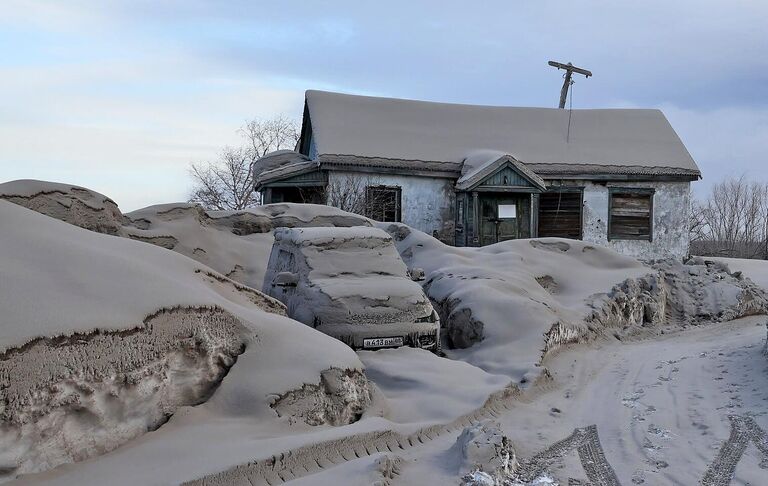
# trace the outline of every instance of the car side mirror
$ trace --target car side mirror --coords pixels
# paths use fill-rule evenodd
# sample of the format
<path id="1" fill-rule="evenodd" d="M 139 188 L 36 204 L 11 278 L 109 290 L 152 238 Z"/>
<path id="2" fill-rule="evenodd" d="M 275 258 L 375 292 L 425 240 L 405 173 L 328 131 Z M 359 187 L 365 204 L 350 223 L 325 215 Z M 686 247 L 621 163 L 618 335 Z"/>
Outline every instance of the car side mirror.
<path id="1" fill-rule="evenodd" d="M 409 273 L 411 280 L 416 281 L 421 281 L 425 280 L 425 271 L 421 268 L 411 268 L 410 270 L 409 268 Z"/>
<path id="2" fill-rule="evenodd" d="M 290 272 L 280 272 L 274 277 L 272 282 L 272 286 L 283 287 L 296 287 L 298 282 L 298 275 L 294 273 Z"/>

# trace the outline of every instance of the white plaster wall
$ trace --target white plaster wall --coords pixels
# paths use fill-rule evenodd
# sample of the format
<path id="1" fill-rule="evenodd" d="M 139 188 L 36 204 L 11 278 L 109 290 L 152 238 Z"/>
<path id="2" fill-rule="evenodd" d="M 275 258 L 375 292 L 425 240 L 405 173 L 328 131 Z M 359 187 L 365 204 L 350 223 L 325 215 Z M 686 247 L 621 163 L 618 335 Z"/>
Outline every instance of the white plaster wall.
<path id="1" fill-rule="evenodd" d="M 609 186 L 584 182 L 583 240 L 609 247 L 621 253 L 645 260 L 671 257 L 681 259 L 688 255 L 689 245 L 688 221 L 690 205 L 690 182 L 644 183 L 629 183 L 620 185 L 620 187 L 635 188 L 654 188 L 653 213 L 653 234 L 652 241 L 622 240 L 607 241 Z M 612 187 L 619 187 L 617 183 Z"/>
<path id="2" fill-rule="evenodd" d="M 329 184 L 333 184 L 333 178 L 360 177 L 370 178 L 371 184 L 393 186 L 399 186 L 401 190 L 401 214 L 403 223 L 431 235 L 437 231 L 441 239 L 452 242 L 454 234 L 454 223 L 453 214 L 455 203 L 455 196 L 453 183 L 450 179 L 413 176 L 378 174 L 366 174 L 337 171 L 329 171 Z"/>

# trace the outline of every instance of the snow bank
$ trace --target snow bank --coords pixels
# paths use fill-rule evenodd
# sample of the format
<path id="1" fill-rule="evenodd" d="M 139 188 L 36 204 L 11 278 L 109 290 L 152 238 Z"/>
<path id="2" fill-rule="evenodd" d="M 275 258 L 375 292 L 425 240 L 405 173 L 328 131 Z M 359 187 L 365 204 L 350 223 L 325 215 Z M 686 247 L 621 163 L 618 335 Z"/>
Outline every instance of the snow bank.
<path id="1" fill-rule="evenodd" d="M 326 206 L 294 204 L 272 204 L 240 211 L 206 211 L 197 205 L 180 203 L 153 206 L 126 214 L 128 224 L 123 228 L 126 236 L 169 248 L 207 265 L 234 280 L 254 288 L 261 288 L 273 241 L 272 230 L 279 227 L 338 226 L 366 226 L 371 224 L 367 219 Z"/>
<path id="2" fill-rule="evenodd" d="M 239 321 L 230 314 L 220 310 L 200 309 L 178 309 L 159 313 L 147 319 L 145 327 L 127 331 L 108 331 L 55 338 L 40 338 L 4 354 L 0 366 L 0 381 L 4 386 L 0 445 L 4 466 L 19 473 L 35 472 L 69 462 L 74 462 L 105 453 L 127 441 L 159 427 L 180 407 L 201 403 L 207 399 L 245 347 Z"/>
<path id="3" fill-rule="evenodd" d="M 703 261 L 710 261 L 719 262 L 727 265 L 730 270 L 737 276 L 742 275 L 763 289 L 768 291 L 768 261 L 763 260 L 728 258 L 717 258 L 705 257 Z M 764 348 L 764 352 L 768 357 L 768 329 L 767 330 L 767 336 Z M 768 328 L 768 322 L 765 326 Z"/>
<path id="4" fill-rule="evenodd" d="M 584 319 L 592 313 L 589 301 L 591 296 L 609 291 L 617 284 L 629 278 L 638 278 L 654 271 L 635 260 L 618 254 L 608 249 L 577 241 L 548 238 L 533 240 L 515 240 L 480 248 L 462 248 L 450 247 L 427 235 L 400 224 L 379 224 L 395 238 L 397 249 L 408 266 L 424 268 L 426 275 L 424 288 L 440 313 L 447 345 L 456 349 L 448 351 L 450 357 L 465 360 L 491 373 L 505 374 L 520 379 L 541 361 L 543 353 L 557 344 L 574 340 L 590 331 Z M 555 325 L 561 332 L 557 339 L 545 340 L 545 336 Z M 472 346 L 481 341 L 483 346 Z"/>
<path id="5" fill-rule="evenodd" d="M 739 272 L 745 277 L 749 279 L 764 289 L 768 289 L 768 261 L 764 260 L 712 257 L 700 257 L 700 261 L 706 261 L 719 262 L 727 265 L 731 272 Z"/>
<path id="6" fill-rule="evenodd" d="M 164 456 L 149 452 L 158 442 L 187 451 L 190 463 L 205 453 L 207 461 L 165 471 L 165 482 L 179 482 L 230 467 L 237 458 L 213 454 L 205 440 L 185 445 L 184 433 L 193 425 L 215 435 L 228 423 L 240 420 L 245 436 L 282 434 L 314 410 L 313 403 L 324 402 L 323 415 L 315 418 L 317 424 L 343 424 L 357 419 L 371 399 L 359 358 L 341 343 L 285 317 L 282 304 L 254 290 L 238 284 L 195 261 L 159 247 L 82 229 L 4 201 L 0 201 L 0 348 L 0 480 L 111 452 L 122 454 L 125 441 L 140 441 L 129 450 L 144 457 L 142 464 L 160 471 Z M 280 409 L 280 398 L 304 389 L 304 402 Z M 337 374 L 348 378 L 341 387 L 326 385 Z M 144 433 L 156 429 L 149 440 Z M 234 434 L 229 440 L 245 440 Z"/>
<path id="7" fill-rule="evenodd" d="M 481 248 L 458 248 L 447 246 L 432 237 L 401 224 L 378 223 L 395 238 L 397 248 L 409 267 L 422 267 L 426 271 L 425 290 L 440 314 L 448 355 L 453 358 L 465 360 L 491 373 L 505 374 L 524 381 L 538 373 L 537 367 L 548 353 L 565 344 L 584 340 L 597 335 L 633 335 L 712 322 L 731 320 L 750 315 L 768 313 L 768 300 L 764 291 L 741 274 L 711 260 L 693 259 L 685 263 L 672 260 L 657 261 L 648 266 L 608 249 L 579 241 L 551 238 L 509 241 Z"/>
<path id="8" fill-rule="evenodd" d="M 119 234 L 122 223 L 122 216 L 115 202 L 103 195 L 89 189 L 73 185 L 33 180 L 19 180 L 0 184 L 0 199 L 4 199 L 52 217 L 93 231 L 110 234 Z"/>
<path id="9" fill-rule="evenodd" d="M 459 475 L 465 478 L 463 484 L 468 485 L 477 484 L 478 476 L 484 479 L 491 478 L 490 485 L 503 484 L 503 480 L 511 476 L 518 466 L 515 450 L 510 439 L 503 434 L 500 424 L 487 419 L 465 428 L 458 437 L 450 452 L 454 456 Z"/>
<path id="10" fill-rule="evenodd" d="M 398 423 L 432 424 L 449 422 L 462 415 L 483 407 L 489 396 L 505 388 L 510 382 L 510 377 L 490 374 L 465 362 L 439 357 L 426 350 L 403 347 L 403 348 L 372 351 L 362 351 L 358 353 L 366 368 L 366 374 L 376 385 L 379 391 L 385 396 L 388 409 L 382 414 L 387 418 Z"/>
<path id="11" fill-rule="evenodd" d="M 672 260 L 663 260 L 652 265 L 662 273 L 669 296 L 667 318 L 671 323 L 684 325 L 727 321 L 751 315 L 768 313 L 768 297 L 764 289 L 750 280 L 745 278 L 742 272 L 732 272 L 727 264 L 704 258 L 693 258 L 684 263 Z"/>
<path id="12" fill-rule="evenodd" d="M 371 222 L 366 218 L 323 205 L 297 204 L 274 204 L 238 211 L 207 211 L 197 204 L 179 203 L 155 205 L 123 215 L 116 204 L 108 197 L 86 188 L 73 185 L 31 180 L 18 180 L 0 184 L 0 199 L 5 199 L 54 218 L 94 231 L 138 240 L 173 250 L 204 264 L 240 283 L 255 288 L 261 288 L 273 240 L 272 229 L 279 227 L 371 226 Z"/>
<path id="13" fill-rule="evenodd" d="M 326 424 L 337 425 L 344 425 L 357 421 L 370 404 L 372 400 L 366 377 L 357 370 L 351 370 L 330 369 L 322 372 L 320 383 L 316 384 L 305 384 L 301 389 L 293 390 L 282 395 L 273 402 L 272 407 L 280 416 L 285 416 L 292 420 L 299 418 L 308 424 L 313 426 Z"/>

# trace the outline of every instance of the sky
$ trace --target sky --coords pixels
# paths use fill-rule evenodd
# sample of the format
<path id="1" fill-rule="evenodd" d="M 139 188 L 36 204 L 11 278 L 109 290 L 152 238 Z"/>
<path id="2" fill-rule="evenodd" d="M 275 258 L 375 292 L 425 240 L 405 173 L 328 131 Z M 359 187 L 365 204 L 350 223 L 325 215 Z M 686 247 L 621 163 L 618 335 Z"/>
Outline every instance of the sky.
<path id="1" fill-rule="evenodd" d="M 300 119 L 305 89 L 475 104 L 557 107 L 563 74 L 548 66 L 547 60 L 569 61 L 593 71 L 593 78 L 577 77 L 572 92 L 573 108 L 641 107 L 662 109 L 703 171 L 704 180 L 693 185 L 696 195 L 703 196 L 712 183 L 733 175 L 768 181 L 768 2 L 757 0 L 667 0 L 619 1 L 615 0 L 393 1 L 161 1 L 3 0 L 0 12 L 0 181 L 28 178 L 73 183 L 110 195 L 124 212 L 157 203 L 187 200 L 190 189 L 189 163 L 214 160 L 224 146 L 241 143 L 237 130 L 248 119 L 285 115 Z"/>

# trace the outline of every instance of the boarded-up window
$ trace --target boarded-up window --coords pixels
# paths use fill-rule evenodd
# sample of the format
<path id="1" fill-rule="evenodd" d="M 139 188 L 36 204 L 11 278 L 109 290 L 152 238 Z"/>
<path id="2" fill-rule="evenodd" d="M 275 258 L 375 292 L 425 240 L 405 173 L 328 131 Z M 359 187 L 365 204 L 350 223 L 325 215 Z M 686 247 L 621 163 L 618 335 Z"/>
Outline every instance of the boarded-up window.
<path id="1" fill-rule="evenodd" d="M 538 237 L 556 237 L 578 239 L 582 239 L 582 190 L 562 190 L 555 192 L 546 192 L 539 195 Z"/>
<path id="2" fill-rule="evenodd" d="M 400 187 L 381 186 L 368 186 L 366 189 L 366 216 L 377 221 L 386 222 L 401 222 L 401 191 Z"/>
<path id="3" fill-rule="evenodd" d="M 610 194 L 608 240 L 621 239 L 645 240 L 652 241 L 652 225 L 653 191 L 639 191 L 623 190 L 612 190 Z"/>

